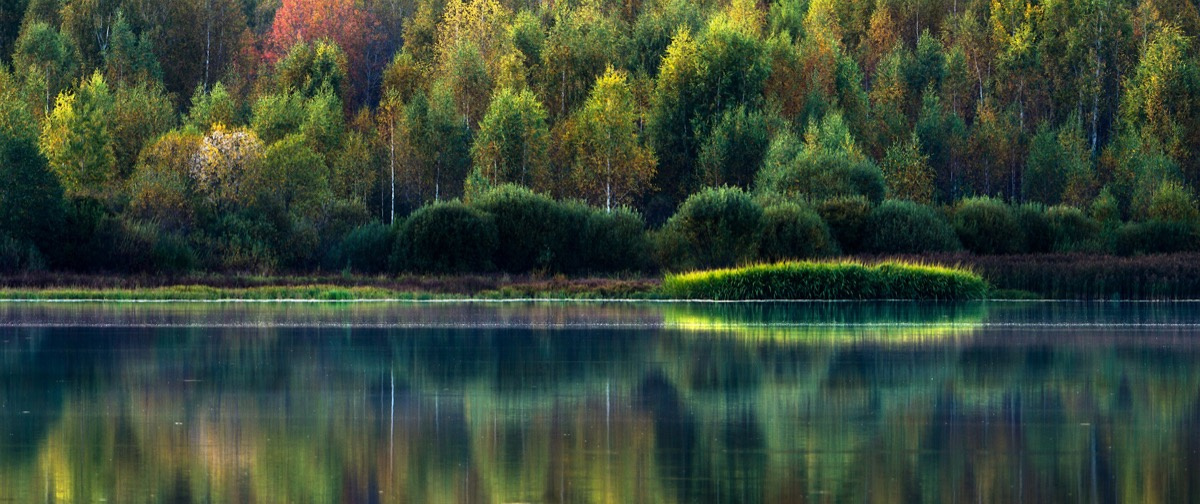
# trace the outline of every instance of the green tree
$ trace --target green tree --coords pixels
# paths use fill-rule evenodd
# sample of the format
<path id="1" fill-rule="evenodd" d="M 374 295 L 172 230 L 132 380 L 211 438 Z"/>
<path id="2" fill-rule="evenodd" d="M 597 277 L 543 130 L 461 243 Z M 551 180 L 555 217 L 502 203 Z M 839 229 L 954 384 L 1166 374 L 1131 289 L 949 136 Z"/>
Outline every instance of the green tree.
<path id="1" fill-rule="evenodd" d="M 700 149 L 698 162 L 705 184 L 709 186 L 729 185 L 744 188 L 749 187 L 762 166 L 769 147 L 771 138 L 769 120 L 765 113 L 758 111 L 748 111 L 745 106 L 739 106 L 722 114 L 715 126 L 710 128 L 706 139 Z"/>
<path id="2" fill-rule="evenodd" d="M 54 110 L 43 127 L 39 143 L 42 151 L 48 159 L 51 168 L 61 181 L 68 196 L 102 198 L 111 194 L 109 184 L 116 181 L 118 176 L 114 146 L 112 119 L 115 108 L 114 99 L 103 77 L 97 72 L 89 79 L 83 82 L 77 91 L 60 94 Z"/>
<path id="3" fill-rule="evenodd" d="M 112 26 L 108 46 L 103 52 L 105 79 L 114 85 L 126 85 L 135 83 L 162 82 L 162 69 L 154 53 L 151 42 L 147 36 L 135 36 L 131 26 L 122 12 L 118 11 Z"/>
<path id="4" fill-rule="evenodd" d="M 314 149 L 327 159 L 340 149 L 346 130 L 345 118 L 342 102 L 328 87 L 324 89 L 305 101 L 303 110 L 304 116 L 299 126 L 299 132 L 304 135 Z"/>
<path id="5" fill-rule="evenodd" d="M 171 131 L 146 144 L 141 153 L 129 183 L 130 201 L 129 214 L 135 217 L 156 223 L 161 229 L 186 231 L 193 227 L 195 218 L 195 195 L 190 170 L 193 158 L 200 150 L 204 137 L 197 133 L 189 131 Z"/>
<path id="6" fill-rule="evenodd" d="M 658 172 L 653 184 L 673 201 L 682 201 L 696 184 L 692 170 L 696 159 L 698 144 L 693 125 L 693 120 L 701 98 L 695 87 L 701 64 L 699 45 L 688 30 L 682 29 L 675 34 L 660 65 L 648 117 L 647 134 L 655 152 L 660 154 Z"/>
<path id="7" fill-rule="evenodd" d="M 281 93 L 292 91 L 297 92 L 304 98 L 311 98 L 326 90 L 330 90 L 342 101 L 346 100 L 347 86 L 347 56 L 336 43 L 320 40 L 312 43 L 300 42 L 292 46 L 287 55 L 276 63 L 276 71 L 277 91 Z"/>
<path id="8" fill-rule="evenodd" d="M 122 176 L 129 176 L 141 150 L 145 144 L 174 127 L 176 123 L 175 107 L 159 84 L 150 85 L 143 82 L 136 85 L 119 85 L 113 97 L 114 107 L 110 121 L 113 140 L 113 150 L 118 171 Z"/>
<path id="9" fill-rule="evenodd" d="M 39 151 L 32 138 L 26 135 L 13 135 L 7 130 L 0 133 L 0 234 L 19 240 L 33 243 L 43 251 L 49 251 L 61 234 L 65 215 L 64 211 L 63 190 L 58 180 L 48 168 L 46 160 Z"/>
<path id="10" fill-rule="evenodd" d="M 453 93 L 448 86 L 436 83 L 430 92 L 417 94 L 404 108 L 403 121 L 399 129 L 400 147 L 398 154 L 398 178 L 404 187 L 405 198 L 412 207 L 431 200 L 451 199 L 462 194 L 463 184 L 471 165 L 471 134 L 462 115 L 457 110 Z"/>
<path id="11" fill-rule="evenodd" d="M 314 219 L 332 199 L 327 168 L 321 155 L 311 148 L 309 140 L 299 134 L 291 134 L 272 144 L 266 149 L 260 162 L 251 165 L 251 170 L 247 173 L 245 190 L 259 198 L 276 202 L 287 212 Z"/>
<path id="12" fill-rule="evenodd" d="M 0 3 L 0 53 L 7 61 L 11 56 L 16 40 L 20 32 L 22 18 L 24 17 L 28 2 L 28 0 L 8 0 Z"/>
<path id="13" fill-rule="evenodd" d="M 601 12 L 595 5 L 585 4 L 574 9 L 568 8 L 566 3 L 561 3 L 555 13 L 555 22 L 548 32 L 541 54 L 540 71 L 541 92 L 551 114 L 556 118 L 562 118 L 573 112 L 587 97 L 592 86 L 603 73 L 620 59 L 626 42 L 620 26 Z"/>
<path id="14" fill-rule="evenodd" d="M 398 103 L 406 103 L 411 100 L 414 95 L 422 89 L 428 73 L 407 49 L 396 54 L 390 64 L 385 68 L 382 78 L 381 90 L 382 101 L 390 98 L 393 94 Z"/>
<path id="15" fill-rule="evenodd" d="M 296 91 L 286 91 L 279 93 L 268 94 L 260 97 L 253 105 L 250 126 L 265 143 L 270 144 L 298 131 L 307 118 L 307 110 L 305 98 Z"/>
<path id="16" fill-rule="evenodd" d="M 223 84 L 218 81 L 211 89 L 205 90 L 202 85 L 197 87 L 191 99 L 191 107 L 187 115 L 185 123 L 202 131 L 207 131 L 217 124 L 228 126 L 239 124 L 239 105 Z"/>
<path id="17" fill-rule="evenodd" d="M 1080 122 L 1074 118 L 1056 132 L 1045 125 L 1041 126 L 1031 142 L 1028 160 L 1023 180 L 1023 193 L 1028 200 L 1051 206 L 1063 203 L 1079 207 L 1086 206 L 1099 189 L 1088 146 Z"/>
<path id="18" fill-rule="evenodd" d="M 654 175 L 656 161 L 653 152 L 644 145 L 636 129 L 638 111 L 625 73 L 610 68 L 598 80 L 579 113 L 578 123 L 582 129 L 578 138 L 576 162 L 572 176 L 581 196 L 597 205 L 602 199 L 606 210 L 611 212 L 613 205 L 629 204 L 647 189 Z"/>
<path id="19" fill-rule="evenodd" d="M 548 169 L 548 150 L 549 134 L 546 109 L 528 89 L 517 92 L 508 89 L 502 89 L 497 93 L 481 123 L 472 148 L 474 167 L 493 187 L 512 182 L 531 187 L 535 181 L 545 178 L 544 171 Z"/>
<path id="20" fill-rule="evenodd" d="M 890 146 L 880 166 L 888 187 L 888 194 L 890 199 L 908 200 L 924 204 L 932 204 L 934 188 L 934 173 L 928 163 L 929 158 L 922 153 L 920 141 L 915 132 L 907 140 Z"/>
<path id="21" fill-rule="evenodd" d="M 817 204 L 830 198 L 860 195 L 874 202 L 881 201 L 885 194 L 885 181 L 879 168 L 859 148 L 847 125 L 840 115 L 832 114 L 819 123 L 813 121 L 809 126 L 802 141 L 790 132 L 781 133 L 773 139 L 762 170 L 754 181 L 758 193 L 780 195 L 790 198 L 805 198 Z"/>
<path id="22" fill-rule="evenodd" d="M 369 140 L 362 134 L 356 131 L 350 131 L 344 138 L 340 151 L 326 158 L 330 160 L 331 176 L 330 185 L 335 197 L 343 200 L 360 203 L 366 205 L 379 180 L 378 158 L 377 153 Z"/>
<path id="23" fill-rule="evenodd" d="M 43 116 L 49 116 L 52 104 L 51 99 L 67 86 L 75 71 L 77 64 L 73 45 L 69 38 L 48 24 L 41 22 L 36 22 L 23 30 L 17 41 L 13 57 L 14 68 L 19 73 L 34 73 L 43 80 L 44 107 Z"/>
<path id="24" fill-rule="evenodd" d="M 465 124 L 472 127 L 476 126 L 486 111 L 494 82 L 485 65 L 483 56 L 478 47 L 471 43 L 465 42 L 455 46 L 455 51 L 451 53 L 443 68 L 442 84 L 453 93 L 456 109 L 463 118 Z"/>
<path id="25" fill-rule="evenodd" d="M 946 202 L 952 202 L 961 195 L 962 164 L 967 135 L 967 128 L 962 118 L 951 108 L 945 105 L 936 93 L 927 93 L 923 97 L 921 110 L 915 125 L 915 132 L 920 143 L 922 153 L 928 158 L 928 162 L 934 174 L 934 182 L 937 197 Z"/>
<path id="26" fill-rule="evenodd" d="M 102 67 L 105 53 L 110 49 L 115 26 L 119 13 L 117 1 L 105 0 L 76 0 L 63 3 L 60 11 L 62 32 L 69 35 L 77 44 L 76 49 L 83 71 L 87 74 Z"/>
<path id="27" fill-rule="evenodd" d="M 712 18 L 700 41 L 694 40 L 689 31 L 682 30 L 676 34 L 662 63 L 648 116 L 648 135 L 655 152 L 662 153 L 659 176 L 655 181 L 658 187 L 679 199 L 700 185 L 701 175 L 695 171 L 700 147 L 708 126 L 714 125 L 725 111 L 742 105 L 753 108 L 761 104 L 765 87 L 771 71 L 768 47 L 745 23 L 740 23 L 726 15 L 717 15 Z"/>
<path id="28" fill-rule="evenodd" d="M 1126 82 L 1121 109 L 1122 120 L 1126 127 L 1140 128 L 1144 137 L 1159 143 L 1164 151 L 1179 163 L 1187 183 L 1195 187 L 1200 183 L 1200 159 L 1194 151 L 1200 143 L 1200 66 L 1196 62 L 1192 41 L 1177 28 L 1167 24 L 1151 37 L 1132 76 Z"/>

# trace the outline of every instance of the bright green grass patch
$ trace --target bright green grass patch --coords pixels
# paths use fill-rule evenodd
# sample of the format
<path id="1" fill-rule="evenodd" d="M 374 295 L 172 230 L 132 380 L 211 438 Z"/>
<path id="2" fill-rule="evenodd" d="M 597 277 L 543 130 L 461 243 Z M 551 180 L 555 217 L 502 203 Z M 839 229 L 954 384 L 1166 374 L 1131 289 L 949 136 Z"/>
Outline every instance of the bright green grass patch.
<path id="1" fill-rule="evenodd" d="M 904 299 L 921 300 L 949 300 L 980 299 L 986 296 L 989 287 L 981 276 L 965 269 L 896 261 L 889 261 L 871 265 L 850 261 L 827 262 L 790 262 L 667 275 L 660 290 L 666 297 L 682 299 L 737 300 L 798 300 L 802 299 L 831 300 Z"/>

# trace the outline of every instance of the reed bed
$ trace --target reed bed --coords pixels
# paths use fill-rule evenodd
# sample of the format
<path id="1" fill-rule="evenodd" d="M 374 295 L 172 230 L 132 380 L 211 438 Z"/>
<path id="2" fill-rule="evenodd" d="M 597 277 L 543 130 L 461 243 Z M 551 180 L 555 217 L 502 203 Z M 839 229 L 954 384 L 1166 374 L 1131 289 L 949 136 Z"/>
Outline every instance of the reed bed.
<path id="1" fill-rule="evenodd" d="M 886 261 L 874 264 L 843 260 L 815 262 L 789 262 L 665 275 L 660 293 L 665 297 L 681 299 L 726 300 L 870 300 L 874 299 L 947 300 L 982 299 L 988 294 L 989 286 L 981 276 L 967 269 L 906 261 Z"/>
<path id="2" fill-rule="evenodd" d="M 1133 300 L 1200 299 L 1200 254 L 1184 253 L 1131 257 L 1119 257 L 1100 255 L 1066 254 L 1015 256 L 990 256 L 960 257 L 959 259 L 984 277 L 997 289 L 1027 291 L 1049 299 L 1107 300 Z"/>

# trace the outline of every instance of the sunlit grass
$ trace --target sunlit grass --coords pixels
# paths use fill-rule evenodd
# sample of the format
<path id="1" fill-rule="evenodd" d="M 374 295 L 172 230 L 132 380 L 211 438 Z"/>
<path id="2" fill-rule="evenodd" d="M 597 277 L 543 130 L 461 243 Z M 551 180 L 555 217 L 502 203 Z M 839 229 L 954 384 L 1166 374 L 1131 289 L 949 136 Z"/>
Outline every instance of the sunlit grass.
<path id="1" fill-rule="evenodd" d="M 895 260 L 872 264 L 849 260 L 815 262 L 810 261 L 767 264 L 666 275 L 660 290 L 664 296 L 681 299 L 735 300 L 860 300 L 883 299 L 942 300 L 980 299 L 987 295 L 988 285 L 978 274 L 962 268 Z"/>

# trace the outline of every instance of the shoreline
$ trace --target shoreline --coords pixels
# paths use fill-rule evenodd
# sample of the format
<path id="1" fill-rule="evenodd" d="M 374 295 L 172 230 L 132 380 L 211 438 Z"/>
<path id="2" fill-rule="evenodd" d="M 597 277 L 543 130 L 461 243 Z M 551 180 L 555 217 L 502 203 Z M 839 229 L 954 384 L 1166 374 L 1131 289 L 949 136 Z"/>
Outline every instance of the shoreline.
<path id="1" fill-rule="evenodd" d="M 670 297 L 661 292 L 664 275 L 637 273 L 603 276 L 576 276 L 537 274 L 376 275 L 314 274 L 248 275 L 244 274 L 136 275 L 89 274 L 39 272 L 0 276 L 0 301 L 81 300 L 108 301 L 417 301 L 476 300 L 584 300 L 645 301 L 664 300 Z M 827 260 L 832 261 L 853 260 L 871 264 L 895 259 L 964 268 L 982 276 L 991 286 L 985 300 L 1179 301 L 1200 299 L 1200 254 L 1176 254 L 1129 257 L 1077 254 L 1055 254 L 1000 256 L 976 256 L 968 254 L 934 254 L 910 256 L 863 256 Z"/>

